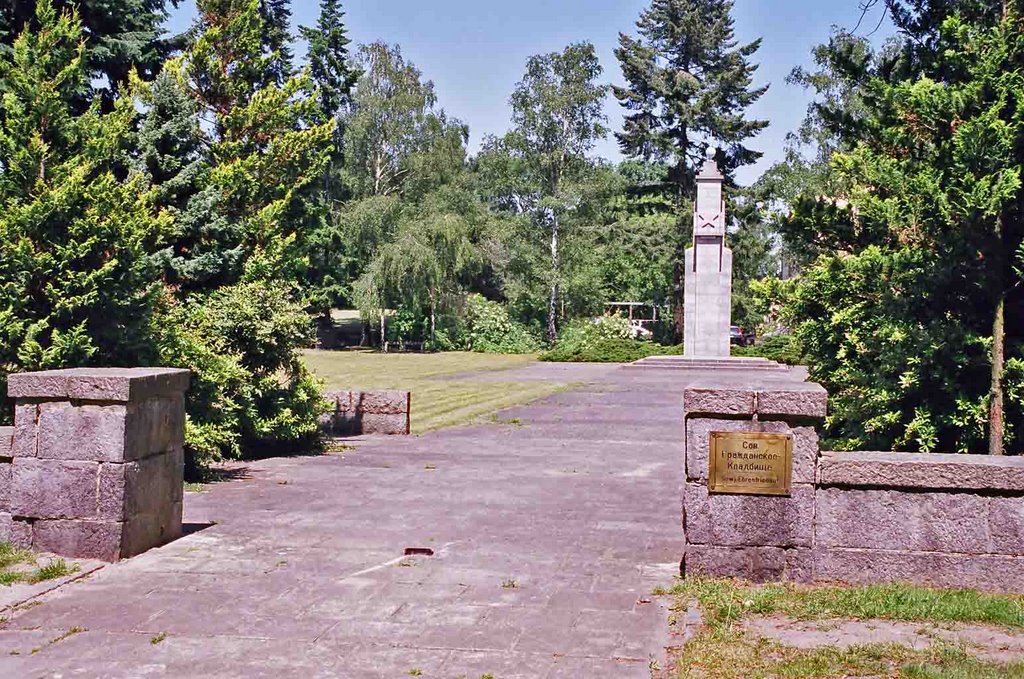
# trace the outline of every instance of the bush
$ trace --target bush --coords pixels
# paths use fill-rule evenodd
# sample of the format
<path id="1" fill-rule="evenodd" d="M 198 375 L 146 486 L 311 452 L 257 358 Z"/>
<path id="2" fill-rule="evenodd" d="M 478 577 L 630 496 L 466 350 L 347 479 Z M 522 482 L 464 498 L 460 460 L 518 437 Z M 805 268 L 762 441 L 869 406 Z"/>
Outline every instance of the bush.
<path id="1" fill-rule="evenodd" d="M 765 339 L 760 346 L 742 347 L 732 346 L 732 355 L 739 357 L 758 357 L 789 365 L 803 365 L 805 361 L 799 343 L 794 337 L 787 335 L 777 335 Z"/>
<path id="2" fill-rule="evenodd" d="M 156 329 L 164 365 L 186 368 L 194 372 L 187 398 L 186 444 L 191 471 L 215 461 L 260 453 L 272 446 L 275 452 L 298 452 L 314 448 L 318 442 L 318 416 L 327 409 L 319 384 L 305 367 L 297 350 L 312 343 L 314 332 L 312 321 L 300 304 L 294 301 L 288 286 L 279 283 L 253 282 L 223 288 L 209 295 L 184 302 L 165 300 Z"/>
<path id="3" fill-rule="evenodd" d="M 465 348 L 474 352 L 505 354 L 521 354 L 532 353 L 540 349 L 540 343 L 527 327 L 511 318 L 506 308 L 497 302 L 490 301 L 477 293 L 467 297 L 466 306 Z"/>
<path id="4" fill-rule="evenodd" d="M 665 347 L 649 341 L 626 339 L 603 339 L 587 345 L 569 345 L 561 343 L 551 350 L 542 354 L 539 360 L 547 362 L 627 363 L 631 363 L 648 357 L 660 355 L 681 355 L 683 347 Z"/>
<path id="5" fill-rule="evenodd" d="M 681 347 L 667 347 L 648 341 L 634 339 L 632 329 L 628 320 L 620 316 L 606 316 L 599 319 L 576 321 L 565 328 L 558 343 L 555 347 L 541 355 L 540 360 L 550 362 L 628 363 L 652 356 L 659 355 L 681 354 Z"/>

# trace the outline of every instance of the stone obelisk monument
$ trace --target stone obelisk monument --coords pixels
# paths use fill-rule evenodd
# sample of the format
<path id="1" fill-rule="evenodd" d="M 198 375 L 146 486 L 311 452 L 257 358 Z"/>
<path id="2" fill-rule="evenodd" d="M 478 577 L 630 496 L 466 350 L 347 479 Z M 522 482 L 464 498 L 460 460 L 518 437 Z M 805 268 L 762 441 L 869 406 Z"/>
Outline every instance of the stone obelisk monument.
<path id="1" fill-rule="evenodd" d="M 697 178 L 697 193 L 694 218 L 693 245 L 685 253 L 685 320 L 684 353 L 686 357 L 730 357 L 730 336 L 732 273 L 732 251 L 725 246 L 726 218 L 723 191 L 724 178 L 714 159 L 715 149 L 708 149 L 708 158 Z"/>

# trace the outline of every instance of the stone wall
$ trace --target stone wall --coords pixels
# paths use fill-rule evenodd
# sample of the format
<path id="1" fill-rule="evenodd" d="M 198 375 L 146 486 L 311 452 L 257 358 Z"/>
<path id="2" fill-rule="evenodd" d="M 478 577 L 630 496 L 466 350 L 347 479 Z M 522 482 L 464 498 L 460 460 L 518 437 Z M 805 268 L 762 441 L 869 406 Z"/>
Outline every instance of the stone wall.
<path id="1" fill-rule="evenodd" d="M 112 561 L 132 556 L 181 536 L 182 526 L 184 395 L 189 383 L 188 370 L 141 369 L 82 369 L 9 375 L 8 395 L 15 400 L 15 427 L 0 429 L 0 540 L 24 547 L 66 556 Z"/>
<path id="2" fill-rule="evenodd" d="M 682 511 L 687 544 L 684 573 L 743 577 L 757 581 L 838 582 L 862 583 L 904 581 L 940 586 L 963 586 L 995 591 L 1024 591 L 1024 459 L 892 453 L 820 453 L 814 423 L 825 415 L 826 394 L 820 386 L 806 383 L 765 385 L 760 391 L 726 383 L 687 390 L 683 399 L 686 412 L 686 480 Z M 765 497 L 742 495 L 709 495 L 707 488 L 709 435 L 713 431 L 778 432 L 794 436 L 791 497 Z"/>
<path id="3" fill-rule="evenodd" d="M 393 435 L 408 435 L 410 431 L 411 392 L 394 391 L 333 391 L 326 394 L 327 399 L 333 404 L 333 409 L 322 418 L 321 424 L 325 433 L 332 436 L 348 436 L 368 434 Z"/>

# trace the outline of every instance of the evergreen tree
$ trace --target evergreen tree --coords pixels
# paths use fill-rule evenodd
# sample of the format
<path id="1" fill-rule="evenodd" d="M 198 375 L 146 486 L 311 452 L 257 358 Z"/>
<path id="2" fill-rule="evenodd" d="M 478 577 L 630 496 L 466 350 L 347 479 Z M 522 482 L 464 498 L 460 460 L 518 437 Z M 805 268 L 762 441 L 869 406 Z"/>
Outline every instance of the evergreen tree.
<path id="1" fill-rule="evenodd" d="M 265 53 L 270 57 L 265 74 L 264 84 L 282 85 L 295 73 L 293 64 L 294 56 L 292 49 L 290 0 L 259 0 L 259 14 L 262 22 L 261 39 Z"/>
<path id="2" fill-rule="evenodd" d="M 139 365 L 153 359 L 150 325 L 156 277 L 145 253 L 158 236 L 164 220 L 154 217 L 145 177 L 139 172 L 123 173 L 126 140 L 130 139 L 136 112 L 130 97 L 119 101 L 111 114 L 101 114 L 98 103 L 79 114 L 70 103 L 88 80 L 82 26 L 74 11 L 57 12 L 49 0 L 39 0 L 32 28 L 17 38 L 11 51 L 0 57 L 0 79 L 4 84 L 0 121 L 0 307 L 0 375 L 18 371 L 91 365 Z"/>
<path id="3" fill-rule="evenodd" d="M 302 307 L 297 287 L 307 268 L 305 231 L 316 218 L 317 204 L 309 200 L 309 189 L 323 174 L 330 153 L 334 122 L 317 123 L 319 105 L 308 74 L 289 78 L 279 85 L 266 79 L 281 53 L 265 49 L 266 26 L 260 15 L 260 0 L 200 0 L 196 39 L 189 50 L 165 69 L 191 95 L 203 118 L 213 121 L 205 133 L 207 171 L 200 166 L 196 187 L 202 189 L 186 202 L 187 212 L 208 188 L 213 191 L 217 229 L 202 220 L 192 221 L 203 228 L 179 234 L 179 238 L 200 240 L 203 253 L 217 263 L 216 275 L 189 289 L 191 293 L 166 300 L 159 331 L 164 360 L 193 370 L 198 375 L 189 396 L 188 444 L 195 455 L 207 458 L 233 454 L 269 443 L 278 446 L 306 443 L 316 432 L 320 404 L 318 384 L 302 363 L 298 350 L 311 342 L 311 320 Z M 178 145 L 190 135 L 168 135 Z M 177 113 L 185 121 L 186 108 Z"/>
<path id="4" fill-rule="evenodd" d="M 350 106 L 353 89 L 363 72 L 353 63 L 349 47 L 351 41 L 348 37 L 341 0 L 321 0 L 319 19 L 315 27 L 300 27 L 300 34 L 308 43 L 308 56 L 312 78 L 319 92 L 320 109 L 325 119 L 337 119 Z M 339 134 L 343 133 L 343 127 L 339 127 Z"/>
<path id="5" fill-rule="evenodd" d="M 237 268 L 223 270 L 220 283 L 237 282 L 246 266 L 250 275 L 295 280 L 302 274 L 301 229 L 311 222 L 310 210 L 317 209 L 308 198 L 308 189 L 322 174 L 328 161 L 335 122 L 327 121 L 316 125 L 318 104 L 308 74 L 290 78 L 281 85 L 263 84 L 266 69 L 273 67 L 276 56 L 262 51 L 260 37 L 265 30 L 259 12 L 259 0 L 200 0 L 199 37 L 184 59 L 169 66 L 196 99 L 203 113 L 209 113 L 214 120 L 213 138 L 210 142 L 210 181 L 220 195 L 220 211 L 233 226 L 229 234 L 231 240 L 219 244 L 224 252 L 241 247 Z"/>
<path id="6" fill-rule="evenodd" d="M 319 120 L 337 122 L 330 161 L 324 172 L 322 182 L 317 188 L 315 198 L 321 205 L 321 220 L 309 233 L 309 268 L 306 288 L 307 300 L 311 308 L 318 311 L 325 324 L 329 322 L 331 309 L 347 300 L 350 282 L 346 276 L 344 237 L 335 206 L 350 195 L 343 178 L 344 158 L 344 116 L 350 111 L 353 89 L 362 72 L 351 59 L 341 0 L 322 0 L 318 22 L 315 27 L 300 27 L 300 34 L 307 40 L 310 74 L 318 92 Z"/>
<path id="7" fill-rule="evenodd" d="M 237 271 L 243 251 L 238 224 L 227 219 L 220 209 L 220 189 L 210 181 L 210 162 L 206 152 L 208 140 L 199 123 L 199 107 L 180 81 L 170 72 L 163 72 L 148 86 L 139 89 L 146 111 L 139 129 L 137 144 L 140 162 L 154 187 L 156 205 L 165 210 L 173 220 L 173 226 L 165 235 L 155 258 L 163 269 L 165 283 L 185 292 L 212 288 L 225 271 Z"/>
<path id="8" fill-rule="evenodd" d="M 676 331 L 680 340 L 683 326 L 683 260 L 691 229 L 688 202 L 695 189 L 695 176 L 708 146 L 720 146 L 719 162 L 730 183 L 735 169 L 756 162 L 761 154 L 746 147 L 745 142 L 765 128 L 769 122 L 745 119 L 745 110 L 765 93 L 768 87 L 752 88 L 753 75 L 758 67 L 749 60 L 760 47 L 760 40 L 744 45 L 736 43 L 731 0 L 652 0 L 651 6 L 643 12 L 637 24 L 639 38 L 621 34 L 616 54 L 628 84 L 612 90 L 627 112 L 623 131 L 616 134 L 623 152 L 630 157 L 667 162 L 672 167 L 669 178 L 677 190 L 680 224 L 673 285 Z"/>
<path id="9" fill-rule="evenodd" d="M 832 169 L 845 192 L 828 201 L 804 199 L 795 206 L 793 235 L 832 244 L 841 254 L 823 254 L 805 274 L 789 307 L 793 322 L 813 363 L 813 373 L 832 393 L 830 431 L 844 447 L 895 447 L 903 449 L 995 453 L 1019 449 L 1022 443 L 1024 363 L 1020 338 L 1024 336 L 1024 231 L 1023 222 L 1024 115 L 1018 95 L 1024 85 L 1024 43 L 1020 32 L 1024 2 L 913 4 L 929 11 L 896 16 L 908 32 L 898 59 L 861 74 L 845 71 L 860 82 L 863 113 L 849 150 L 833 155 Z"/>
<path id="10" fill-rule="evenodd" d="M 105 109 L 109 110 L 112 106 L 114 92 L 127 83 L 131 71 L 135 68 L 143 79 L 148 80 L 158 73 L 167 57 L 180 41 L 176 38 L 167 38 L 162 35 L 161 24 L 167 19 L 166 0 L 57 0 L 52 4 L 58 10 L 74 8 L 83 26 L 83 37 L 86 47 L 83 65 L 88 78 L 78 84 L 80 91 L 75 93 L 76 101 L 88 100 L 91 87 L 100 79 L 98 86 L 103 96 Z M 17 36 L 27 24 L 33 31 L 40 28 L 37 9 L 38 0 L 7 0 L 0 4 L 0 53 L 9 52 Z"/>

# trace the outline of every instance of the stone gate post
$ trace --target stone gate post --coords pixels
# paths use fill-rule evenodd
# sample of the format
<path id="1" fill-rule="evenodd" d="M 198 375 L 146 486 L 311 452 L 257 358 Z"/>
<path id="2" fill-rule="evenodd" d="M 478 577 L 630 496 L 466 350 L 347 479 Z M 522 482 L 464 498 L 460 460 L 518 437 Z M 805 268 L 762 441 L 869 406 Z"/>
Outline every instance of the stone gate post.
<path id="1" fill-rule="evenodd" d="M 182 530 L 184 399 L 190 376 L 187 370 L 152 368 L 114 369 L 89 368 L 9 375 L 8 395 L 16 400 L 14 428 L 0 428 L 0 539 L 21 546 L 64 556 L 112 561 L 133 556 L 181 536 Z"/>
<path id="2" fill-rule="evenodd" d="M 816 460 L 819 450 L 815 424 L 826 415 L 827 393 L 820 385 L 789 380 L 774 380 L 768 376 L 744 383 L 724 381 L 692 386 L 684 391 L 686 479 L 683 506 L 683 521 L 687 546 L 683 564 L 684 574 L 741 577 L 757 581 L 784 579 L 808 583 L 813 577 L 813 538 Z M 712 432 L 750 432 L 792 435 L 791 495 L 787 496 L 731 495 L 709 493 L 709 443 Z"/>

